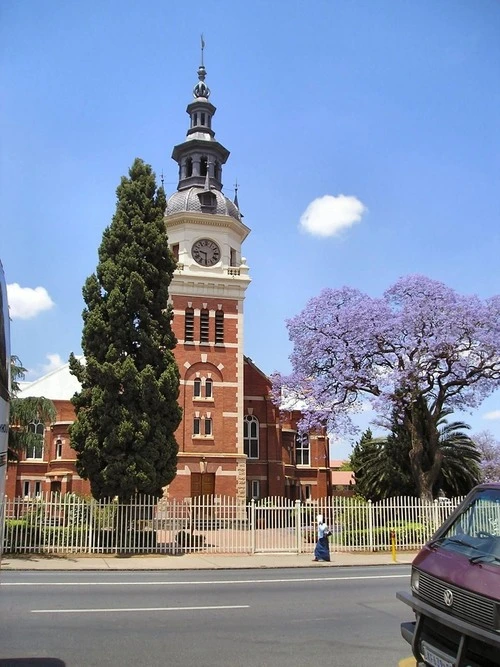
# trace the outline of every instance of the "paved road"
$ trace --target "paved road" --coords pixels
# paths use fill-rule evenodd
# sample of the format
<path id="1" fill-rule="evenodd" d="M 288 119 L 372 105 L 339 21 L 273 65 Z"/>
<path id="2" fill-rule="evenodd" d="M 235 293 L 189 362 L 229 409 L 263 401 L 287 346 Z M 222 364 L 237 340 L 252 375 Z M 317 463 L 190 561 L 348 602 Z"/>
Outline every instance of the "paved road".
<path id="1" fill-rule="evenodd" d="M 24 664 L 8 661 L 17 658 L 53 658 L 57 662 L 23 663 L 48 667 L 103 667 L 137 665 L 142 667 L 170 665 L 177 667 L 301 667 L 311 664 L 334 665 L 340 667 L 394 667 L 410 653 L 399 633 L 399 625 L 409 612 L 395 598 L 395 592 L 408 586 L 409 570 L 407 566 L 320 568 L 224 571 L 102 572 L 2 572 L 0 588 L 1 627 L 0 632 L 0 666 Z"/>

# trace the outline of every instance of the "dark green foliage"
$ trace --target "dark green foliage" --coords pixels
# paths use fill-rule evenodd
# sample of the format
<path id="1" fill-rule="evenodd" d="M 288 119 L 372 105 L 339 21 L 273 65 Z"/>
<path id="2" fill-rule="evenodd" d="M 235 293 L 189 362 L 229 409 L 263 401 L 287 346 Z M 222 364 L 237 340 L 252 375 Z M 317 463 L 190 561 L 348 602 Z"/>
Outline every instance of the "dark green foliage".
<path id="1" fill-rule="evenodd" d="M 366 431 L 354 447 L 349 461 L 356 476 L 356 492 L 363 497 L 374 501 L 397 496 L 419 496 L 419 489 L 411 463 L 412 440 L 408 429 L 399 422 L 395 413 L 393 420 L 391 433 L 385 438 L 373 438 L 370 430 Z M 448 497 L 464 495 L 480 481 L 479 463 L 480 454 L 470 437 L 464 432 L 470 427 L 462 422 L 447 423 L 446 418 L 452 411 L 443 410 L 438 421 L 437 448 L 441 462 L 441 470 L 432 490 L 433 498 L 443 493 Z M 425 445 L 429 439 L 424 439 L 424 450 L 422 458 L 424 466 L 431 466 L 430 458 L 425 451 Z"/>
<path id="2" fill-rule="evenodd" d="M 353 448 L 350 458 L 350 465 L 355 474 L 356 482 L 356 494 L 366 499 L 375 501 L 388 497 L 402 495 L 414 495 L 414 486 L 411 481 L 411 472 L 409 467 L 408 450 L 406 446 L 400 447 L 399 439 L 394 433 L 385 439 L 374 439 L 371 429 L 367 429 Z"/>
<path id="3" fill-rule="evenodd" d="M 77 454 L 77 469 L 82 477 L 90 480 L 93 497 L 99 499 L 116 496 L 126 503 L 137 492 L 161 497 L 163 488 L 175 478 L 178 448 L 174 435 L 181 419 L 181 410 L 177 402 L 179 391 L 179 371 L 172 351 L 177 343 L 171 328 L 172 311 L 168 301 L 168 290 L 176 264 L 168 246 L 164 223 L 166 201 L 163 188 L 157 189 L 154 174 L 149 166 L 137 158 L 129 171 L 129 178 L 123 177 L 117 191 L 117 208 L 111 224 L 104 232 L 96 272 L 86 280 L 83 290 L 84 301 L 82 346 L 85 364 L 70 355 L 70 370 L 82 384 L 82 391 L 72 398 L 77 417 L 70 430 L 71 443 Z"/>

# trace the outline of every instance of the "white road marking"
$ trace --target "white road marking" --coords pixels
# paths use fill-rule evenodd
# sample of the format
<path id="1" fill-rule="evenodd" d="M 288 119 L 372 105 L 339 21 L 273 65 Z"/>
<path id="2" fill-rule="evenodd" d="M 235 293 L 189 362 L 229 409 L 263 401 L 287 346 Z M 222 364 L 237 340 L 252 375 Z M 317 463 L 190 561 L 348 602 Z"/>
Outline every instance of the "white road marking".
<path id="1" fill-rule="evenodd" d="M 183 586 L 249 584 L 294 583 L 336 581 L 372 580 L 409 578 L 409 573 L 404 574 L 384 575 L 329 577 L 324 577 L 273 579 L 214 580 L 186 581 L 146 581 L 142 582 L 134 581 L 90 582 L 1 582 L 0 587 L 9 586 L 81 586 L 87 587 L 94 586 Z"/>
<path id="2" fill-rule="evenodd" d="M 39 614 L 76 613 L 88 613 L 111 612 L 135 612 L 146 611 L 150 612 L 169 611 L 191 611 L 244 609 L 249 608 L 249 605 L 234 605 L 230 606 L 201 606 L 179 607 L 155 607 L 133 608 L 100 608 L 78 609 L 49 609 L 31 610 L 31 613 Z"/>

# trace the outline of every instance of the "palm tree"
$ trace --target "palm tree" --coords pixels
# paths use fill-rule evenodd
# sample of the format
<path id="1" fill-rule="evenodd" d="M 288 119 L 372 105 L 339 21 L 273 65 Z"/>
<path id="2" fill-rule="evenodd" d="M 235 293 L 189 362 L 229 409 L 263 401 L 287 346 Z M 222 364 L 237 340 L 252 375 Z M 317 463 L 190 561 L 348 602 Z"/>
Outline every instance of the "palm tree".
<path id="1" fill-rule="evenodd" d="M 55 421 L 57 413 L 53 402 L 49 399 L 42 397 L 32 397 L 20 398 L 16 396 L 20 389 L 19 382 L 23 380 L 27 371 L 22 365 L 18 357 L 13 355 L 11 359 L 11 391 L 8 450 L 8 460 L 13 461 L 19 460 L 20 453 L 28 449 L 40 446 L 40 440 L 43 446 L 43 431 L 45 424 Z M 41 434 L 39 429 L 35 427 L 41 424 Z"/>
<path id="2" fill-rule="evenodd" d="M 409 459 L 409 450 L 408 443 L 393 433 L 386 437 L 378 438 L 373 438 L 369 429 L 363 435 L 360 441 L 355 447 L 351 456 L 351 466 L 355 474 L 356 482 L 356 493 L 364 498 L 374 501 L 390 497 L 399 496 L 416 495 L 415 485 L 412 478 Z"/>
<path id="3" fill-rule="evenodd" d="M 467 494 L 473 487 L 481 481 L 481 473 L 480 469 L 481 453 L 471 438 L 464 432 L 470 429 L 469 425 L 462 422 L 453 422 L 448 424 L 444 416 L 451 414 L 451 410 L 445 410 L 438 423 L 439 429 L 439 448 L 443 455 L 443 459 L 440 476 L 437 481 L 434 489 L 436 497 L 436 492 L 442 491 L 448 496 L 458 496 Z"/>
<path id="4" fill-rule="evenodd" d="M 392 431 L 387 437 L 362 439 L 353 452 L 351 459 L 356 477 L 356 488 L 359 494 L 374 501 L 389 497 L 405 495 L 418 496 L 418 487 L 412 473 L 410 457 L 411 445 L 411 436 L 394 415 L 392 426 Z M 446 418 L 453 412 L 446 409 L 441 412 L 438 424 L 438 449 L 442 458 L 440 474 L 433 489 L 433 497 L 443 494 L 450 496 L 464 495 L 480 481 L 480 452 L 466 432 L 470 427 L 463 422 L 448 423 Z"/>

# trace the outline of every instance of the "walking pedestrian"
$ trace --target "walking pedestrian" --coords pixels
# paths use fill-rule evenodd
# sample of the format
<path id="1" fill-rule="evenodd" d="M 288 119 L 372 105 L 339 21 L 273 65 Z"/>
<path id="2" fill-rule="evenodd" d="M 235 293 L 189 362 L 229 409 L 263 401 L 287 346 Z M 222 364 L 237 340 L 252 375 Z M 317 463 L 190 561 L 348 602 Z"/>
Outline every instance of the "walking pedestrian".
<path id="1" fill-rule="evenodd" d="M 314 561 L 316 562 L 321 561 L 330 562 L 330 554 L 328 537 L 331 533 L 327 525 L 324 521 L 323 515 L 317 515 L 318 530 L 318 537 L 314 553 Z"/>

